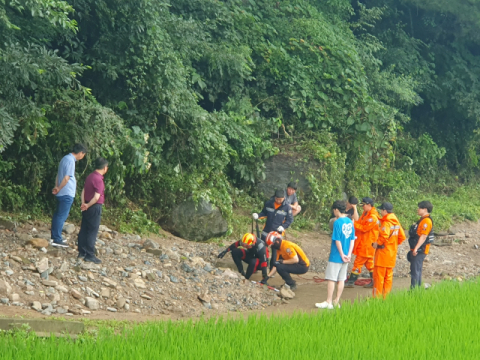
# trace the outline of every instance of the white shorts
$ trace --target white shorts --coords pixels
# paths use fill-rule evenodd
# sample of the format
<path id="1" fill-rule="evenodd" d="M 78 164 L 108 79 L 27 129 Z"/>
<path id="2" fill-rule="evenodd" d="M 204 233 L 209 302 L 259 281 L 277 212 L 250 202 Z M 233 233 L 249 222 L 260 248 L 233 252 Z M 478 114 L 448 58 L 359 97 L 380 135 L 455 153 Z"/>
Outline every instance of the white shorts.
<path id="1" fill-rule="evenodd" d="M 325 274 L 325 279 L 337 282 L 340 281 L 345 281 L 347 278 L 347 273 L 348 263 L 340 263 L 328 262 Z"/>

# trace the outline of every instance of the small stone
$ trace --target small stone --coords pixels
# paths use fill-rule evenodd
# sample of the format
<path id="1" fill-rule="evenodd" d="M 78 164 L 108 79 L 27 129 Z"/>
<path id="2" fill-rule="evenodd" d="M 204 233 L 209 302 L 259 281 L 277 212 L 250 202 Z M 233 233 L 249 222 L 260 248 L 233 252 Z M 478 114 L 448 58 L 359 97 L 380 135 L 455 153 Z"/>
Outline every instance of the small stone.
<path id="1" fill-rule="evenodd" d="M 474 249 L 479 249 L 479 246 L 476 244 L 474 244 Z"/>
<path id="2" fill-rule="evenodd" d="M 156 242 L 150 239 L 148 239 L 144 242 L 143 247 L 145 249 L 159 249 L 160 247 L 160 245 Z"/>
<path id="3" fill-rule="evenodd" d="M 156 256 L 158 256 L 162 255 L 163 251 L 164 250 L 158 249 L 154 249 L 148 248 L 150 249 L 146 249 L 146 252 L 152 254 Z"/>
<path id="4" fill-rule="evenodd" d="M 146 276 L 147 280 L 151 281 L 155 281 L 156 277 L 156 275 L 152 273 L 147 273 Z"/>
<path id="5" fill-rule="evenodd" d="M 83 298 L 82 294 L 78 291 L 74 289 L 72 289 L 71 288 L 70 293 L 74 298 L 79 300 Z"/>
<path id="6" fill-rule="evenodd" d="M 114 252 L 115 255 L 119 255 L 123 253 L 121 252 L 123 252 L 121 248 L 117 249 L 115 249 Z"/>
<path id="7" fill-rule="evenodd" d="M 136 288 L 142 289 L 146 289 L 146 287 L 145 283 L 142 279 L 138 278 L 136 279 L 134 279 L 134 284 Z"/>
<path id="8" fill-rule="evenodd" d="M 25 294 L 31 296 L 35 295 L 34 291 L 25 291 Z"/>
<path id="9" fill-rule="evenodd" d="M 0 301 L 1 302 L 4 304 L 8 304 L 10 300 L 7 298 L 1 298 Z"/>
<path id="10" fill-rule="evenodd" d="M 65 233 L 69 235 L 73 234 L 75 231 L 75 225 L 71 224 L 65 223 L 62 230 Z"/>
<path id="11" fill-rule="evenodd" d="M 153 298 L 145 294 L 141 294 L 143 295 L 140 295 L 140 297 L 145 299 L 150 300 Z"/>
<path id="12" fill-rule="evenodd" d="M 112 230 L 108 228 L 108 227 L 104 225 L 100 225 L 99 227 L 99 231 L 102 232 L 107 232 L 111 233 L 112 231 Z"/>
<path id="13" fill-rule="evenodd" d="M 104 278 L 103 280 L 106 285 L 112 287 L 117 287 L 117 283 L 114 281 L 108 278 Z"/>
<path id="14" fill-rule="evenodd" d="M 111 296 L 110 289 L 108 288 L 101 288 L 101 292 L 100 293 L 101 297 L 108 298 L 112 297 Z"/>
<path id="15" fill-rule="evenodd" d="M 107 307 L 107 310 L 111 312 L 117 312 L 117 309 L 112 307 Z"/>
<path id="16" fill-rule="evenodd" d="M 85 310 L 86 309 L 81 309 L 81 311 L 82 315 L 86 315 L 91 314 L 91 311 Z"/>
<path id="17" fill-rule="evenodd" d="M 285 287 L 283 287 L 280 291 L 280 296 L 285 299 L 293 299 L 295 297 L 295 293 L 290 289 L 288 289 Z"/>
<path id="18" fill-rule="evenodd" d="M 47 270 L 41 273 L 40 275 L 42 279 L 47 280 L 48 280 L 49 276 L 48 268 Z"/>
<path id="19" fill-rule="evenodd" d="M 58 285 L 58 282 L 49 280 L 43 280 L 42 282 L 44 286 L 48 286 L 55 287 Z"/>
<path id="20" fill-rule="evenodd" d="M 10 301 L 15 302 L 20 300 L 20 298 L 19 294 L 15 293 L 13 293 L 9 295 L 9 297 Z"/>
<path id="21" fill-rule="evenodd" d="M 5 271 L 6 275 L 9 276 L 13 275 L 15 273 L 11 270 L 9 269 Z"/>
<path id="22" fill-rule="evenodd" d="M 183 262 L 182 261 L 181 268 L 182 270 L 188 273 L 194 272 L 193 271 L 193 270 L 187 263 Z"/>
<path id="23" fill-rule="evenodd" d="M 23 263 L 22 258 L 21 258 L 17 256 L 10 256 L 11 259 L 19 263 Z"/>
<path id="24" fill-rule="evenodd" d="M 116 305 L 118 309 L 122 309 L 126 305 L 126 301 L 125 298 L 121 297 L 117 299 Z"/>
<path id="25" fill-rule="evenodd" d="M 42 306 L 40 302 L 36 301 L 34 301 L 31 306 L 31 308 L 39 312 L 42 311 Z"/>
<path id="26" fill-rule="evenodd" d="M 78 278 L 79 280 L 83 282 L 87 282 L 88 280 L 88 278 L 84 276 L 79 275 Z"/>
<path id="27" fill-rule="evenodd" d="M 68 293 L 68 289 L 66 287 L 59 285 L 58 284 L 55 288 L 56 290 L 64 293 Z"/>
<path id="28" fill-rule="evenodd" d="M 69 310 L 62 307 L 57 307 L 56 310 L 58 314 L 66 314 L 68 311 Z"/>
<path id="29" fill-rule="evenodd" d="M 125 304 L 124 307 L 125 310 L 128 311 L 130 310 L 130 305 L 129 304 Z"/>
<path id="30" fill-rule="evenodd" d="M 92 310 L 98 310 L 99 308 L 99 301 L 95 299 L 90 297 L 86 297 L 85 300 L 86 300 L 85 305 L 87 307 Z"/>
<path id="31" fill-rule="evenodd" d="M 41 274 L 48 271 L 49 267 L 48 258 L 42 258 L 41 260 L 35 263 L 35 266 L 38 272 Z"/>
<path id="32" fill-rule="evenodd" d="M 87 273 L 88 278 L 93 281 L 94 279 L 95 281 L 95 277 L 93 273 L 89 271 Z"/>
<path id="33" fill-rule="evenodd" d="M 41 313 L 44 315 L 49 316 L 52 314 L 51 311 L 47 310 L 43 310 Z"/>
<path id="34" fill-rule="evenodd" d="M 176 277 L 172 275 L 168 276 L 170 277 L 170 281 L 173 283 L 179 283 L 178 277 L 177 279 Z"/>
<path id="35" fill-rule="evenodd" d="M 163 274 L 162 271 L 156 271 L 157 276 L 160 278 L 162 278 Z"/>

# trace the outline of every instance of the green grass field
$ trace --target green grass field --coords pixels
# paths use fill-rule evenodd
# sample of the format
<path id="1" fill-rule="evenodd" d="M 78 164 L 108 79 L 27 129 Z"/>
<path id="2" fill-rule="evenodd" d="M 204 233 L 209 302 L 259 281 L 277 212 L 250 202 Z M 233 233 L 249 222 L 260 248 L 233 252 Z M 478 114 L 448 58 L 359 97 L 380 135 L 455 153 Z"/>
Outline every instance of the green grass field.
<path id="1" fill-rule="evenodd" d="M 480 285 L 478 279 L 464 283 L 452 282 L 441 283 L 428 290 L 393 293 L 386 301 L 370 299 L 344 305 L 342 309 L 273 317 L 251 316 L 248 320 L 218 319 L 202 320 L 195 322 L 164 322 L 146 323 L 129 327 L 119 331 L 112 328 L 99 328 L 97 332 L 82 336 L 75 340 L 63 338 L 40 338 L 24 332 L 4 333 L 0 336 L 1 359 L 83 360 L 118 359 L 193 359 L 360 359 L 480 359 Z"/>

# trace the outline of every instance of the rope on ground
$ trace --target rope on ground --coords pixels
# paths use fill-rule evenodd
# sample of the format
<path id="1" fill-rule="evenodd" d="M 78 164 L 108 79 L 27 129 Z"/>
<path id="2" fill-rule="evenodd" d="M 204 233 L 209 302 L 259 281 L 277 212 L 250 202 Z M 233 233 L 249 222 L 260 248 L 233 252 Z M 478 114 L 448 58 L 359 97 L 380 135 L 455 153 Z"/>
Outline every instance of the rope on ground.
<path id="1" fill-rule="evenodd" d="M 373 281 L 370 279 L 358 279 L 354 284 L 357 286 L 364 286 L 368 285 Z"/>
<path id="2" fill-rule="evenodd" d="M 323 279 L 317 276 L 313 276 L 313 278 L 312 279 L 308 279 L 303 277 L 299 275 L 296 275 L 300 278 L 307 281 L 312 281 L 317 284 L 318 284 L 322 283 L 326 281 L 326 279 Z"/>

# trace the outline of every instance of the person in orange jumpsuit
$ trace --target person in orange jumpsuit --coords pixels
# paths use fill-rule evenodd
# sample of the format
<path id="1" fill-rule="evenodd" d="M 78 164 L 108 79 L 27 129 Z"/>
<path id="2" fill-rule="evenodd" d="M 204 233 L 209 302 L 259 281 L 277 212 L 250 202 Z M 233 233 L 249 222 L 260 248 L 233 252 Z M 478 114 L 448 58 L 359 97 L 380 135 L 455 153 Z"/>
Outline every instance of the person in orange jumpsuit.
<path id="1" fill-rule="evenodd" d="M 373 293 L 373 297 L 379 297 L 383 295 L 383 299 L 391 291 L 393 280 L 393 269 L 395 266 L 398 246 L 406 239 L 405 233 L 397 217 L 393 212 L 393 205 L 388 202 L 384 202 L 378 209 L 381 215 L 380 224 L 380 231 L 378 239 L 372 246 L 376 249 L 375 253 L 373 279 L 374 284 Z"/>
<path id="2" fill-rule="evenodd" d="M 356 256 L 352 270 L 348 280 L 345 285 L 345 287 L 350 288 L 354 287 L 354 284 L 361 272 L 362 267 L 365 266 L 370 273 L 372 280 L 369 284 L 365 285 L 365 287 L 373 287 L 373 278 L 374 258 L 375 250 L 372 246 L 373 243 L 377 241 L 379 232 L 379 225 L 377 209 L 375 209 L 373 200 L 369 197 L 364 197 L 360 205 L 363 207 L 363 212 L 358 221 L 354 221 L 355 234 L 357 238 L 355 242 L 353 253 Z"/>

